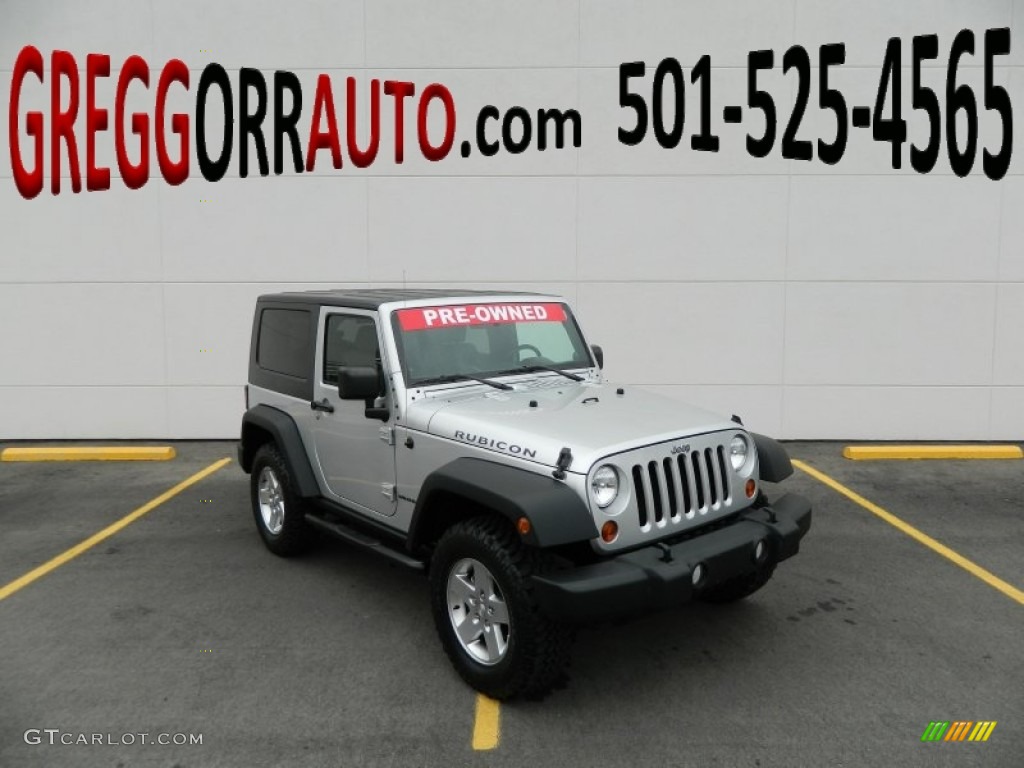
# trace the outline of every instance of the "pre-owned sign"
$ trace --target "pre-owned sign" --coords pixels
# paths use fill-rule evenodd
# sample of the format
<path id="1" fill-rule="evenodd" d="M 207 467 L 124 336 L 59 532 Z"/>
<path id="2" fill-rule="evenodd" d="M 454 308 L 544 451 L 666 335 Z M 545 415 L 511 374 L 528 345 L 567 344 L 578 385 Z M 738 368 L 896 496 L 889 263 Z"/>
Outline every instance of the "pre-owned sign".
<path id="1" fill-rule="evenodd" d="M 527 304 L 523 303 L 492 303 L 484 304 L 402 309 L 397 312 L 400 325 L 403 331 L 413 331 L 445 327 L 525 322 L 564 321 L 566 317 L 563 305 L 556 303 Z"/>

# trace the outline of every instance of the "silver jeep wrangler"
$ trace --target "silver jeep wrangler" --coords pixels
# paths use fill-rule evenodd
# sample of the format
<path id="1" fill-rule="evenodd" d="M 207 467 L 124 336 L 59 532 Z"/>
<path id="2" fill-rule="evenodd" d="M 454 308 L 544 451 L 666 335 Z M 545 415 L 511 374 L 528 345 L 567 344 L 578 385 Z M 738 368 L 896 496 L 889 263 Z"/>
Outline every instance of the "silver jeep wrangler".
<path id="1" fill-rule="evenodd" d="M 812 521 L 809 501 L 791 493 L 769 503 L 760 483 L 781 481 L 793 472 L 788 456 L 779 443 L 746 431 L 736 416 L 731 420 L 636 389 L 616 387 L 602 380 L 603 351 L 588 344 L 564 299 L 549 295 L 429 290 L 343 290 L 266 295 L 257 299 L 239 452 L 240 466 L 251 475 L 251 497 L 256 526 L 268 549 L 281 556 L 298 554 L 322 531 L 427 573 L 436 628 L 449 659 L 468 684 L 491 697 L 542 696 L 565 679 L 574 627 L 681 604 L 693 598 L 721 603 L 748 596 L 767 582 L 779 562 L 795 554 Z"/>

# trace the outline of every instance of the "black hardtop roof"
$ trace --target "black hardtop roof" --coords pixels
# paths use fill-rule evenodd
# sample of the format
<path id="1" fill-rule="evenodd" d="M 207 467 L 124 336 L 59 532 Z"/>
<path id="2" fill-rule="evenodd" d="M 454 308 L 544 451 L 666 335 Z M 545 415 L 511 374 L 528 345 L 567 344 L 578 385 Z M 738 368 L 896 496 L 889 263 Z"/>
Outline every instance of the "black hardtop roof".
<path id="1" fill-rule="evenodd" d="M 378 309 L 382 304 L 395 302 L 480 296 L 538 296 L 543 294 L 515 291 L 474 290 L 456 289 L 334 289 L 311 291 L 278 293 L 261 295 L 258 299 L 259 303 L 304 303 L 342 306 L 363 309 Z"/>

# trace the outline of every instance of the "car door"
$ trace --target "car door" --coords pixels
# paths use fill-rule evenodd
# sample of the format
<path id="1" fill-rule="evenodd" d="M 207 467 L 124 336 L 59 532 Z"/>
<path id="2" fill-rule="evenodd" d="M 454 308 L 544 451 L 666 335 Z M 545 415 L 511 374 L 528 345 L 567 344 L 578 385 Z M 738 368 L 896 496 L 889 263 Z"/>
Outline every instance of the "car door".
<path id="1" fill-rule="evenodd" d="M 341 400 L 338 391 L 338 369 L 343 366 L 374 366 L 378 364 L 380 339 L 375 312 L 325 307 L 321 311 L 317 352 L 317 373 L 314 385 L 314 408 L 313 431 L 316 456 L 330 497 L 355 510 L 389 516 L 395 513 L 395 457 L 394 434 L 391 424 L 366 416 L 366 403 L 359 400 Z M 385 405 L 390 405 L 391 393 L 385 392 Z"/>

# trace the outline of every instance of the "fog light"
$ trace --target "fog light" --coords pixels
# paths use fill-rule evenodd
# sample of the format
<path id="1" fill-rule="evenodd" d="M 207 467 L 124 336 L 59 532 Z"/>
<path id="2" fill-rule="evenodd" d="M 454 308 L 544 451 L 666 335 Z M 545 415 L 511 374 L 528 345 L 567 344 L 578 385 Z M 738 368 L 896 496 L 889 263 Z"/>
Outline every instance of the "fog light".
<path id="1" fill-rule="evenodd" d="M 530 533 L 531 529 L 531 524 L 528 518 L 524 517 L 519 518 L 517 522 L 517 529 L 520 534 L 524 536 Z"/>
<path id="2" fill-rule="evenodd" d="M 601 538 L 606 543 L 611 543 L 617 538 L 618 530 L 617 524 L 613 521 L 607 521 L 602 525 L 601 532 Z"/>
<path id="3" fill-rule="evenodd" d="M 763 561 L 767 553 L 767 548 L 765 540 L 763 539 L 757 542 L 755 547 L 754 554 L 755 562 L 759 563 Z"/>
<path id="4" fill-rule="evenodd" d="M 745 484 L 745 493 L 748 498 L 753 498 L 756 491 L 756 482 L 752 479 L 748 479 Z"/>
<path id="5" fill-rule="evenodd" d="M 695 587 L 700 585 L 704 578 L 705 572 L 705 566 L 702 564 L 696 564 L 692 573 L 692 583 Z"/>

